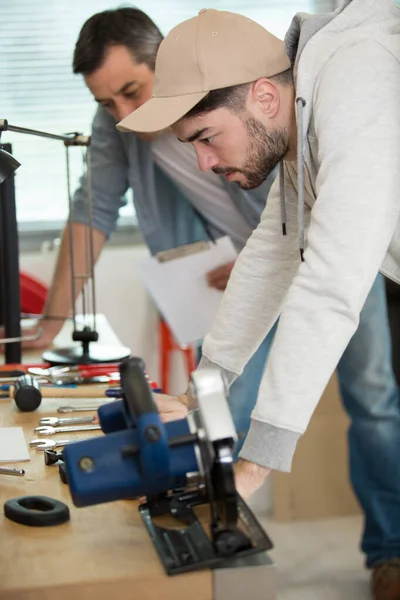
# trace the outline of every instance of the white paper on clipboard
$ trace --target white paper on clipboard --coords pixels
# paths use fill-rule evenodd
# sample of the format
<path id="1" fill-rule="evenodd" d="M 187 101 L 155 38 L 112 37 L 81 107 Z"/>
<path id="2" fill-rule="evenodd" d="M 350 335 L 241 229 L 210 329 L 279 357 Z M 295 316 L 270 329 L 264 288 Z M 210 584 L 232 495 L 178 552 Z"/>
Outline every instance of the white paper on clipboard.
<path id="1" fill-rule="evenodd" d="M 226 236 L 219 239 L 207 249 L 190 255 L 164 262 L 160 262 L 154 257 L 143 260 L 137 266 L 139 275 L 173 333 L 178 344 L 191 344 L 201 340 L 210 329 L 222 298 L 223 292 L 209 287 L 205 275 L 210 271 L 225 264 L 236 260 L 237 252 L 230 238 Z"/>

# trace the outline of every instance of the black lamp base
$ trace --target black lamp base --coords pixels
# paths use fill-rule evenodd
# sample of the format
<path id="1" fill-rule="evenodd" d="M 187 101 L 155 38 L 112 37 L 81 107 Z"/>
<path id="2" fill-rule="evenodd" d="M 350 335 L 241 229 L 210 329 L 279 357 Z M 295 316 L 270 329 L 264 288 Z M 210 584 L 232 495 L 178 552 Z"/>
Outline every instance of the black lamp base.
<path id="1" fill-rule="evenodd" d="M 84 364 L 107 363 L 119 362 L 125 358 L 130 356 L 131 352 L 129 348 L 122 346 L 107 346 L 93 341 L 85 352 L 84 345 L 78 345 L 65 348 L 58 348 L 46 351 L 42 355 L 43 361 L 55 365 L 69 365 Z"/>

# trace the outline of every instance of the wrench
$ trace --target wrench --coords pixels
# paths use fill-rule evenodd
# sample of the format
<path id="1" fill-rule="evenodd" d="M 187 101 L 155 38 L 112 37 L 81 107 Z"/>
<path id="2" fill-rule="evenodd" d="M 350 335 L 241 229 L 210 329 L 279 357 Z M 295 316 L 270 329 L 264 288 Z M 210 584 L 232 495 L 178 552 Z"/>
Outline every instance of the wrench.
<path id="1" fill-rule="evenodd" d="M 58 447 L 63 447 L 69 444 L 76 442 L 82 441 L 88 438 L 80 438 L 82 439 L 66 440 L 57 440 L 47 439 L 35 439 L 29 442 L 29 447 L 35 447 L 39 451 L 44 451 L 48 449 L 54 449 Z"/>
<path id="2" fill-rule="evenodd" d="M 97 411 L 100 406 L 103 406 L 101 405 L 108 402 L 104 402 L 101 404 L 99 404 L 95 406 L 93 405 L 82 405 L 66 406 L 62 406 L 57 409 L 57 412 L 60 413 L 82 412 Z"/>
<path id="3" fill-rule="evenodd" d="M 40 418 L 40 426 L 47 425 L 53 426 L 70 425 L 74 425 L 87 424 L 92 423 L 94 417 L 90 416 L 85 417 L 72 417 L 68 418 L 48 417 L 44 417 Z"/>
<path id="4" fill-rule="evenodd" d="M 78 426 L 64 427 L 60 427 L 56 428 L 51 426 L 40 426 L 34 429 L 34 433 L 35 432 L 42 435 L 54 435 L 59 433 L 63 433 L 79 431 L 88 431 L 99 430 L 101 429 L 100 425 L 76 425 Z"/>

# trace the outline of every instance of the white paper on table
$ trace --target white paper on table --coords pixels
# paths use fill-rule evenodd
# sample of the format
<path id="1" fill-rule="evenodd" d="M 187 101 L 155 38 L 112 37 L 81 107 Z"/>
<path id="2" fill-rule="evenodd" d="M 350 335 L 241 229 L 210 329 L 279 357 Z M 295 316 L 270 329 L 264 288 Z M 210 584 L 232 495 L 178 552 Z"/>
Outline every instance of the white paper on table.
<path id="1" fill-rule="evenodd" d="M 29 451 L 25 439 L 22 427 L 0 427 L 0 462 L 17 462 L 30 460 Z"/>
<path id="2" fill-rule="evenodd" d="M 137 266 L 139 275 L 173 333 L 178 344 L 191 344 L 201 340 L 210 329 L 222 298 L 223 292 L 210 288 L 206 280 L 206 274 L 210 271 L 225 264 L 236 260 L 237 252 L 230 238 L 226 236 L 219 239 L 209 249 L 195 253 L 191 255 L 160 263 L 155 257 L 142 260 Z"/>

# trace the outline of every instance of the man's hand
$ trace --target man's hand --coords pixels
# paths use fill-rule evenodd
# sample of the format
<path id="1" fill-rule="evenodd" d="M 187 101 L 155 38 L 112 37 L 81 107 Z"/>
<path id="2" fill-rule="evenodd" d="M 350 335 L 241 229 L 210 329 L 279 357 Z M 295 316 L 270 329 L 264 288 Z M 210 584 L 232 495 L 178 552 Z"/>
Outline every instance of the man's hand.
<path id="1" fill-rule="evenodd" d="M 34 327 L 23 329 L 22 334 L 24 336 L 32 336 L 37 335 L 40 331 L 40 336 L 36 339 L 23 342 L 23 349 L 27 350 L 32 349 L 46 349 L 50 347 L 54 339 L 62 328 L 64 322 L 61 320 L 55 320 L 43 318 Z"/>
<path id="2" fill-rule="evenodd" d="M 235 263 L 234 262 L 230 262 L 211 271 L 207 273 L 206 278 L 207 278 L 207 282 L 210 287 L 215 288 L 221 291 L 225 290 L 232 270 Z"/>
<path id="3" fill-rule="evenodd" d="M 237 490 L 241 497 L 245 500 L 258 490 L 264 482 L 271 471 L 271 470 L 246 460 L 240 459 L 235 466 L 235 481 Z"/>
<path id="4" fill-rule="evenodd" d="M 45 349 L 49 348 L 62 327 L 63 323 L 62 321 L 58 322 L 42 320 L 35 321 L 35 322 L 28 326 L 22 322 L 21 335 L 23 337 L 30 337 L 35 338 L 40 332 L 40 336 L 36 338 L 22 343 L 22 347 L 24 350 L 37 349 Z M 4 327 L 0 327 L 0 338 L 6 337 Z"/>
<path id="5" fill-rule="evenodd" d="M 183 394 L 177 397 L 157 393 L 153 395 L 156 404 L 162 421 L 167 422 L 186 418 L 188 414 L 187 396 Z"/>

